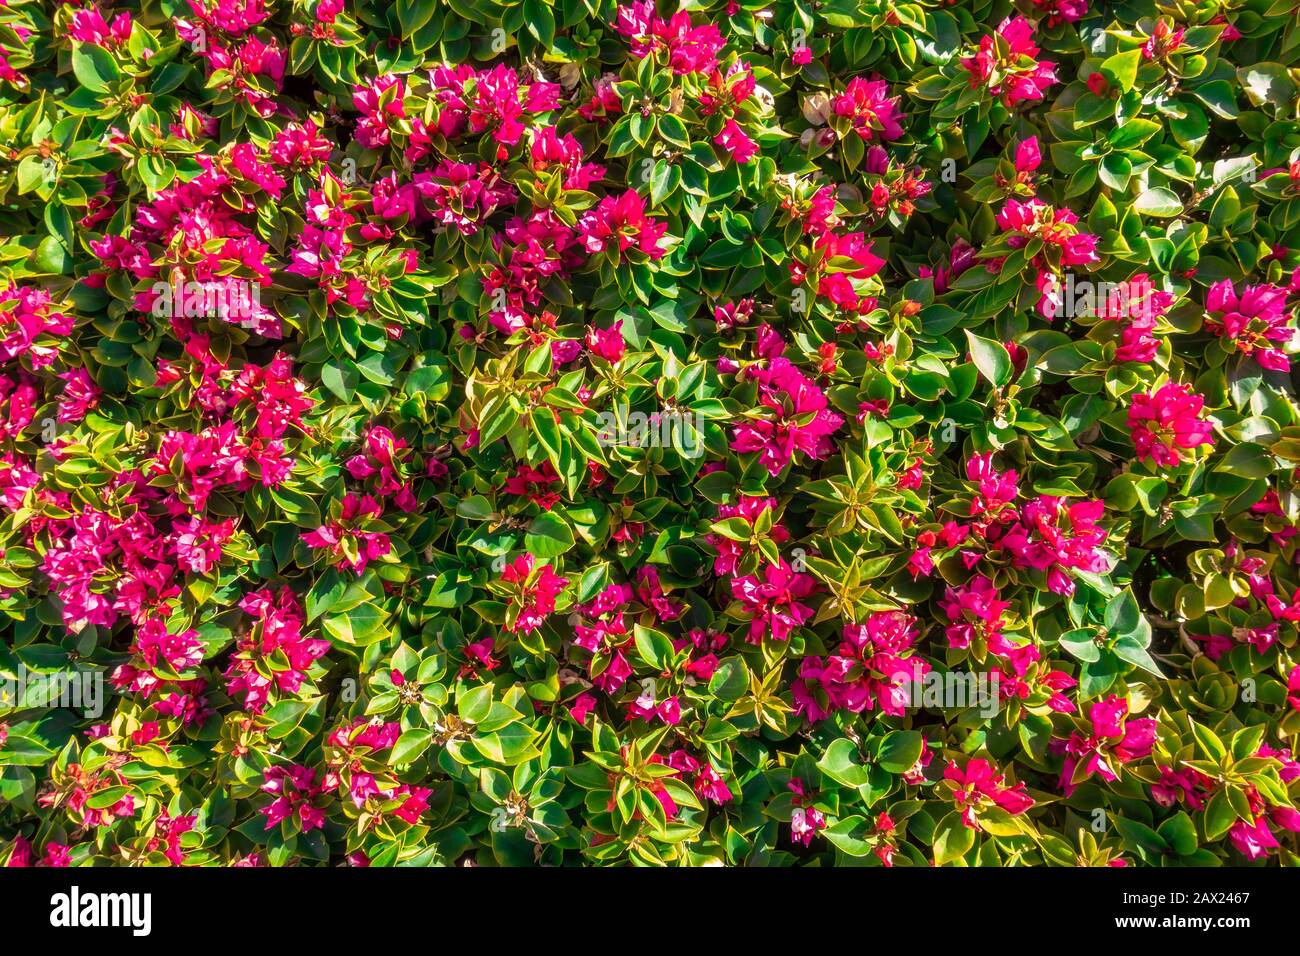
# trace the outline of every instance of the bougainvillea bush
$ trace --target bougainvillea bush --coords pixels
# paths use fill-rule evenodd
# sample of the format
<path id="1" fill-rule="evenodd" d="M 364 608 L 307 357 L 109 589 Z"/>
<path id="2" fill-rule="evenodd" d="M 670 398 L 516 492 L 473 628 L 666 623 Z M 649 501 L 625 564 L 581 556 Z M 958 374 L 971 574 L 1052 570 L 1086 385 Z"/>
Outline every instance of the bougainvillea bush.
<path id="1" fill-rule="evenodd" d="M 1295 0 L 821 0 L 632 0 L 155 0 L 111 2 L 0 4 L 0 677 L 0 860 L 9 865 L 1256 865 L 1297 863 L 1300 708 L 1300 417 L 1291 378 L 1300 285 L 1300 15 Z"/>

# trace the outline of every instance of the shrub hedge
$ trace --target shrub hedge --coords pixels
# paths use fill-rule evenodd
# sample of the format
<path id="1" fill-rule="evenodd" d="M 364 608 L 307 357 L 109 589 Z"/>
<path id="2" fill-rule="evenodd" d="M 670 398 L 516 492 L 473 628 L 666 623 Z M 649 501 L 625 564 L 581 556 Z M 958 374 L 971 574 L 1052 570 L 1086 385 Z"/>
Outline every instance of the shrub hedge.
<path id="1" fill-rule="evenodd" d="M 107 4 L 12 1 L 0 6 L 0 676 L 0 860 L 19 865 L 1204 865 L 1298 861 L 1300 420 L 1290 368 L 1300 285 L 1300 27 L 1295 0 L 944 0 L 696 0 L 676 9 L 652 0 L 154 0 Z"/>

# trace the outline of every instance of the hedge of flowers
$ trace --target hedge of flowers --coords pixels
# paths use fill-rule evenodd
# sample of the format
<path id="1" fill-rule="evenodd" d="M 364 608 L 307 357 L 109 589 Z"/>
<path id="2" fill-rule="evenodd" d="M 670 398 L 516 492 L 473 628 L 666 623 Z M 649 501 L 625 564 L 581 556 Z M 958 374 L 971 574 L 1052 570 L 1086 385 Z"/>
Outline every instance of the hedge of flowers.
<path id="1" fill-rule="evenodd" d="M 1297 862 L 1300 708 L 1300 417 L 1291 374 L 1300 286 L 1300 20 L 1296 0 L 686 0 L 145 0 L 0 3 L 0 677 L 0 860 L 9 865 L 1232 865 Z"/>

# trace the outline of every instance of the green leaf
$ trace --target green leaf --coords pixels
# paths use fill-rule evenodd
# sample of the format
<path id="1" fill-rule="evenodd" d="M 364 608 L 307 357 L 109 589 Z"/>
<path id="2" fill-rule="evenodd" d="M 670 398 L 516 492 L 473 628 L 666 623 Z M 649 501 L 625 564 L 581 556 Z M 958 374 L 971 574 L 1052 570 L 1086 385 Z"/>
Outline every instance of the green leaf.
<path id="1" fill-rule="evenodd" d="M 962 823 L 960 814 L 955 811 L 945 816 L 934 829 L 933 844 L 935 864 L 941 866 L 962 858 L 975 844 L 976 832 Z"/>
<path id="2" fill-rule="evenodd" d="M 659 136 L 672 144 L 685 149 L 690 147 L 690 139 L 686 126 L 680 118 L 672 114 L 664 114 L 659 119 L 658 128 Z"/>
<path id="3" fill-rule="evenodd" d="M 1138 196 L 1134 203 L 1134 208 L 1140 213 L 1147 216 L 1162 218 L 1167 218 L 1179 215 L 1183 209 L 1182 203 L 1173 191 L 1164 187 L 1154 187 L 1146 190 Z"/>
<path id="4" fill-rule="evenodd" d="M 1108 141 L 1113 148 L 1119 150 L 1125 150 L 1132 149 L 1145 143 L 1162 129 L 1160 124 L 1149 120 L 1133 119 L 1123 126 L 1115 128 L 1108 136 Z"/>
<path id="5" fill-rule="evenodd" d="M 1185 811 L 1179 810 L 1176 814 L 1160 824 L 1157 830 L 1160 835 L 1172 848 L 1179 856 L 1187 856 L 1195 852 L 1198 847 L 1198 841 L 1196 828 L 1191 818 Z"/>
<path id="6" fill-rule="evenodd" d="M 493 687 L 489 684 L 485 684 L 467 691 L 460 695 L 457 701 L 457 714 L 464 720 L 476 724 L 485 720 L 491 711 L 493 704 Z"/>
<path id="7" fill-rule="evenodd" d="M 1240 67 L 1237 71 L 1238 80 L 1253 105 L 1257 107 L 1267 105 L 1279 110 L 1289 107 L 1297 96 L 1297 87 L 1286 66 L 1275 62 L 1263 62 L 1245 67 Z"/>
<path id="8" fill-rule="evenodd" d="M 1192 94 L 1219 116 L 1225 119 L 1235 119 L 1240 114 L 1236 103 L 1235 88 L 1224 80 L 1215 80 L 1200 85 L 1191 90 Z"/>
<path id="9" fill-rule="evenodd" d="M 1001 343 L 980 337 L 966 329 L 969 350 L 973 362 L 983 377 L 996 388 L 1000 388 L 1009 383 L 1014 372 L 1014 367 L 1006 348 Z"/>
<path id="10" fill-rule="evenodd" d="M 1059 646 L 1080 661 L 1093 662 L 1099 660 L 1101 651 L 1095 640 L 1096 636 L 1095 630 L 1088 628 L 1082 628 L 1062 634 L 1058 640 Z"/>
<path id="11" fill-rule="evenodd" d="M 1188 718 L 1194 737 L 1199 748 L 1206 758 L 1216 763 L 1222 762 L 1228 756 L 1228 750 L 1216 734 L 1208 728 L 1194 720 Z"/>
<path id="12" fill-rule="evenodd" d="M 748 671 L 743 659 L 737 656 L 723 659 L 709 681 L 708 692 L 722 701 L 736 701 L 743 695 L 748 685 Z"/>
<path id="13" fill-rule="evenodd" d="M 865 857 L 871 854 L 874 848 L 873 844 L 857 835 L 866 833 L 866 822 L 864 816 L 854 815 L 837 820 L 834 824 L 821 831 L 822 835 L 833 845 L 843 852 L 854 857 Z"/>
<path id="14" fill-rule="evenodd" d="M 1109 83 L 1117 87 L 1123 92 L 1128 92 L 1133 89 L 1142 56 L 1140 47 L 1126 52 L 1113 54 L 1101 63 L 1099 71 L 1105 76 Z"/>
<path id="15" fill-rule="evenodd" d="M 410 763 L 419 757 L 430 745 L 432 741 L 432 732 L 425 728 L 412 728 L 402 733 L 392 748 L 389 761 L 392 765 L 396 766 Z"/>
<path id="16" fill-rule="evenodd" d="M 857 747 L 849 739 L 840 737 L 831 743 L 817 765 L 822 772 L 836 782 L 846 786 L 856 788 L 868 782 L 868 774 L 866 769 L 854 760 L 858 755 Z"/>
<path id="17" fill-rule="evenodd" d="M 525 25 L 530 34 L 544 46 L 550 46 L 553 40 L 556 26 L 554 15 L 549 5 L 543 0 L 524 0 L 523 7 Z"/>
<path id="18" fill-rule="evenodd" d="M 386 626 L 386 613 L 372 604 L 367 603 L 358 606 L 343 614 L 326 616 L 322 620 L 322 627 L 330 637 L 352 646 L 367 646 L 387 636 L 389 632 Z"/>
<path id="19" fill-rule="evenodd" d="M 120 79 L 120 72 L 112 56 L 106 49 L 91 43 L 80 42 L 75 44 L 71 59 L 74 73 L 80 84 L 95 93 L 103 93 L 108 91 L 111 84 Z"/>
<path id="20" fill-rule="evenodd" d="M 635 645 L 642 659 L 659 671 L 667 670 L 671 665 L 675 653 L 670 638 L 660 631 L 637 624 L 634 628 Z"/>
<path id="21" fill-rule="evenodd" d="M 1139 667 L 1156 676 L 1165 677 L 1147 649 L 1147 644 L 1142 642 L 1136 637 L 1132 635 L 1125 635 L 1114 642 L 1112 649 L 1116 656 L 1129 663 Z"/>
<path id="22" fill-rule="evenodd" d="M 543 513 L 533 520 L 525 535 L 525 549 L 539 558 L 553 558 L 568 552 L 574 546 L 574 536 L 571 527 L 560 513 L 552 511 Z"/>
<path id="23" fill-rule="evenodd" d="M 903 773 L 911 769 L 920 758 L 924 749 L 924 739 L 919 731 L 909 730 L 898 730 L 890 733 L 884 738 L 877 756 L 877 763 L 884 769 L 892 773 Z"/>
<path id="24" fill-rule="evenodd" d="M 1216 841 L 1226 834 L 1236 820 L 1237 816 L 1224 790 L 1220 789 L 1210 799 L 1206 807 L 1204 818 L 1205 838 L 1211 842 Z"/>

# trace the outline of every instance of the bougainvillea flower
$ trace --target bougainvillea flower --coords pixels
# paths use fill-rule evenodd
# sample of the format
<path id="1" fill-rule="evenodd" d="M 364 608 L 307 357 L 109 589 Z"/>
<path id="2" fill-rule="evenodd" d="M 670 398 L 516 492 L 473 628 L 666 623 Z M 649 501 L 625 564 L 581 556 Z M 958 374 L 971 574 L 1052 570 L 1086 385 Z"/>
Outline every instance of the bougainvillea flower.
<path id="1" fill-rule="evenodd" d="M 803 602 L 817 590 L 816 580 L 811 576 L 794 571 L 783 561 L 778 564 L 768 564 L 760 576 L 737 577 L 731 580 L 731 591 L 734 598 L 739 601 L 749 618 L 748 641 L 759 644 L 765 636 L 780 641 L 787 640 L 792 630 L 802 626 L 812 618 L 813 609 Z"/>
<path id="2" fill-rule="evenodd" d="M 501 581 L 516 586 L 519 592 L 512 601 L 513 622 L 506 625 L 510 630 L 528 632 L 536 630 L 555 609 L 555 599 L 567 584 L 567 579 L 556 574 L 550 564 L 536 566 L 536 560 L 532 554 L 525 552 L 505 567 L 501 575 Z"/>
<path id="3" fill-rule="evenodd" d="M 962 767 L 952 760 L 945 768 L 943 779 L 950 782 L 955 788 L 954 801 L 961 814 L 962 824 L 973 829 L 978 826 L 978 813 L 981 808 L 993 805 L 1012 815 L 1023 814 L 1034 805 L 1032 799 L 1025 791 L 1025 783 L 1019 782 L 1009 787 L 1005 785 L 1005 775 L 997 772 L 993 764 L 982 758 L 973 758 Z"/>
<path id="4" fill-rule="evenodd" d="M 1296 330 L 1292 323 L 1293 311 L 1287 307 L 1287 290 L 1270 285 L 1249 285 L 1238 295 L 1231 280 L 1225 279 L 1212 285 L 1207 293 L 1206 308 L 1208 314 L 1205 325 L 1207 330 L 1232 344 L 1238 352 L 1253 357 L 1262 368 L 1285 372 L 1290 370 L 1290 358 L 1282 348 L 1293 340 Z"/>
<path id="5" fill-rule="evenodd" d="M 1175 467 L 1184 461 L 1183 452 L 1214 444 L 1212 423 L 1201 417 L 1205 401 L 1203 396 L 1193 393 L 1190 386 L 1168 382 L 1152 393 L 1140 393 L 1134 396 L 1128 410 L 1128 423 L 1138 458 L 1164 468 Z"/>
<path id="6" fill-rule="evenodd" d="M 1126 697 L 1112 695 L 1091 705 L 1089 709 L 1090 732 L 1075 730 L 1067 740 L 1053 742 L 1054 748 L 1065 754 L 1059 784 L 1066 796 L 1072 794 L 1077 785 L 1095 774 L 1107 782 L 1118 779 L 1117 767 L 1149 756 L 1155 741 L 1157 721 L 1153 718 L 1132 719 L 1129 715 L 1129 703 Z"/>
<path id="7" fill-rule="evenodd" d="M 995 34 L 983 36 L 974 55 L 961 59 L 962 66 L 969 72 L 969 83 L 972 88 L 986 87 L 990 93 L 1001 98 L 1011 108 L 1019 103 L 1041 100 L 1048 88 L 1057 82 L 1056 64 L 1037 60 L 1039 48 L 1033 41 L 1034 26 L 1022 16 L 1004 18 Z"/>
<path id="8" fill-rule="evenodd" d="M 901 123 L 903 116 L 898 106 L 899 97 L 890 97 L 887 81 L 881 80 L 868 80 L 857 76 L 831 103 L 835 114 L 849 119 L 853 129 L 865 141 L 881 140 L 887 142 L 899 139 L 903 134 Z"/>

